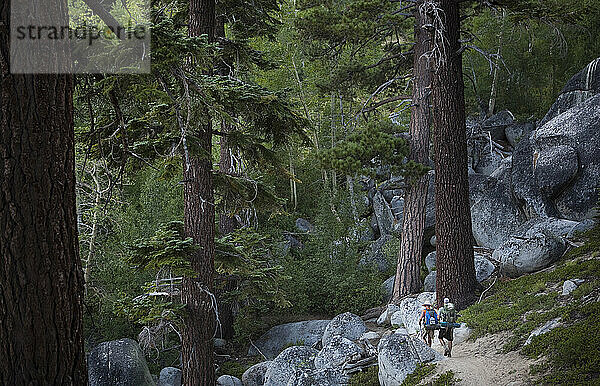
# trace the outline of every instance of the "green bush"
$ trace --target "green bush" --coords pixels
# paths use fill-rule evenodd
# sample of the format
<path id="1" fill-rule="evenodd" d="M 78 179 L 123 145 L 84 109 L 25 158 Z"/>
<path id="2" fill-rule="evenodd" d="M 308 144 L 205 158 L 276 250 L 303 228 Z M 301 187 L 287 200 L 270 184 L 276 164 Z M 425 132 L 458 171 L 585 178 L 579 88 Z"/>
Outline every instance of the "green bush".
<path id="1" fill-rule="evenodd" d="M 429 364 L 419 363 L 416 368 L 414 372 L 408 375 L 404 381 L 401 386 L 415 386 L 421 383 L 422 380 L 434 372 L 436 365 L 434 364 Z"/>
<path id="2" fill-rule="evenodd" d="M 564 317 L 563 322 L 570 325 L 556 328 L 547 333 L 533 338 L 531 343 L 523 348 L 522 352 L 532 358 L 537 358 L 545 355 L 545 361 L 540 365 L 532 367 L 531 374 L 540 374 L 539 384 L 559 384 L 596 385 L 600 384 L 600 336 L 596 333 L 600 328 L 600 321 L 598 317 L 600 310 L 600 302 L 595 302 L 579 309 L 574 305 Z"/>
<path id="3" fill-rule="evenodd" d="M 378 386 L 380 385 L 378 377 L 378 373 L 379 367 L 377 366 L 373 366 L 364 371 L 353 374 L 350 379 L 350 386 Z"/>

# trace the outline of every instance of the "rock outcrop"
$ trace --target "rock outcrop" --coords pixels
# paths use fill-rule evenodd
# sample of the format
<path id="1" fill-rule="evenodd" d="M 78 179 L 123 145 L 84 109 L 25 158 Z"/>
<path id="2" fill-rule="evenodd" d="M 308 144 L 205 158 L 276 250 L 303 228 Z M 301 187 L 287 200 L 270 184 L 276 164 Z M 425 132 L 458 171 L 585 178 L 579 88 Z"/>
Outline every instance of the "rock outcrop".
<path id="1" fill-rule="evenodd" d="M 378 345 L 379 382 L 383 386 L 397 386 L 402 384 L 408 374 L 412 373 L 416 368 L 417 364 L 437 361 L 444 359 L 441 355 L 427 345 L 421 340 L 415 337 L 402 334 L 392 334 L 382 338 Z"/>
<path id="2" fill-rule="evenodd" d="M 330 321 L 328 320 L 311 320 L 279 325 L 272 328 L 258 339 L 251 346 L 248 351 L 249 356 L 261 355 L 261 353 L 269 359 L 275 358 L 287 344 L 302 344 L 307 346 L 311 346 L 322 338 L 324 332 Z"/>
<path id="3" fill-rule="evenodd" d="M 148 386 L 154 386 L 155 384 L 149 370 L 143 353 L 137 342 L 131 339 L 121 339 L 102 343 L 92 350 L 88 357 L 88 370 L 89 386 L 96 386 L 131 385 Z"/>

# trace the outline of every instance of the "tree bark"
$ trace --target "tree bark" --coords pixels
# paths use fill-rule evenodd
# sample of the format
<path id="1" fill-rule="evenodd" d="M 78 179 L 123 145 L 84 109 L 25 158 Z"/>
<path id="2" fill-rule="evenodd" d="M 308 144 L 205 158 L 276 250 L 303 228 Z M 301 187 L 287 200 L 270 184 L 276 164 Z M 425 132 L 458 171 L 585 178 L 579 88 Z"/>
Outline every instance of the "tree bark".
<path id="1" fill-rule="evenodd" d="M 437 67 L 432 79 L 432 114 L 434 131 L 435 191 L 437 253 L 436 260 L 437 274 L 437 299 L 439 305 L 446 296 L 459 308 L 467 306 L 475 297 L 475 291 L 479 286 L 475 276 L 472 228 L 470 211 L 467 160 L 464 90 L 459 38 L 460 33 L 459 2 L 452 0 L 442 0 L 437 2 L 442 11 L 442 28 L 439 32 L 443 38 L 433 41 L 441 47 L 441 55 L 437 61 Z"/>
<path id="2" fill-rule="evenodd" d="M 409 185 L 405 194 L 403 214 L 402 235 L 392 301 L 397 301 L 403 296 L 417 292 L 421 289 L 420 270 L 423 246 L 423 237 L 425 225 L 427 193 L 430 175 L 426 174 Z M 411 118 L 409 130 L 410 138 L 410 159 L 423 164 L 427 164 L 429 160 L 430 129 L 431 121 L 430 113 L 431 73 L 429 62 L 424 55 L 431 50 L 431 41 L 427 32 L 423 26 L 431 24 L 430 18 L 422 9 L 423 0 L 416 5 L 414 32 L 415 38 L 413 71 L 414 75 L 412 99 Z"/>
<path id="3" fill-rule="evenodd" d="M 186 237 L 191 237 L 199 248 L 191 257 L 191 267 L 196 273 L 196 277 L 185 277 L 182 284 L 182 300 L 186 307 L 186 319 L 182 334 L 182 383 L 186 385 L 199 385 L 212 386 L 216 383 L 213 350 L 213 339 L 215 332 L 216 301 L 213 294 L 214 254 L 215 214 L 213 194 L 212 145 L 212 127 L 209 115 L 207 111 L 199 116 L 205 116 L 206 123 L 199 123 L 197 127 L 190 128 L 197 139 L 197 148 L 200 153 L 190 153 L 188 157 L 184 156 L 183 176 L 184 180 L 184 229 Z M 215 31 L 215 0 L 191 0 L 189 8 L 189 36 L 208 35 L 209 41 L 214 41 Z"/>
<path id="4" fill-rule="evenodd" d="M 73 80 L 71 75 L 10 75 L 9 70 L 9 39 L 10 1 L 0 2 L 0 78 L 2 82 L 0 93 L 0 332 L 0 385 L 28 385 L 41 384 L 64 385 L 87 385 L 82 319 L 84 286 L 82 267 L 79 257 L 75 194 L 75 167 L 73 113 Z M 67 1 L 61 0 L 44 5 L 66 19 Z M 49 66 L 64 59 L 58 55 L 48 58 Z"/>

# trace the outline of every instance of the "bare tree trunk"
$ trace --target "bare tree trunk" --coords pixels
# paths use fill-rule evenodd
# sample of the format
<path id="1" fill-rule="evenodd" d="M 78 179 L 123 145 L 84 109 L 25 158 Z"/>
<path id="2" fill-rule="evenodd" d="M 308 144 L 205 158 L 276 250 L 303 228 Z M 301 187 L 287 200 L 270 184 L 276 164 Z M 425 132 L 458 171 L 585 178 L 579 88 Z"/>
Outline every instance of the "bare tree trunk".
<path id="1" fill-rule="evenodd" d="M 183 176 L 184 180 L 184 229 L 186 237 L 191 237 L 199 248 L 191 257 L 191 267 L 197 273 L 196 277 L 185 277 L 182 284 L 182 300 L 186 307 L 186 316 L 182 336 L 182 383 L 186 385 L 212 386 L 216 383 L 213 350 L 213 341 L 215 330 L 216 301 L 213 294 L 215 245 L 214 241 L 215 225 L 215 213 L 213 193 L 212 146 L 212 126 L 207 110 L 203 113 L 208 121 L 194 129 L 194 135 L 197 139 L 197 145 L 202 155 L 189 154 L 189 164 L 184 156 Z M 209 41 L 214 41 L 216 20 L 215 19 L 215 0 L 191 0 L 189 7 L 189 36 L 208 35 Z"/>
<path id="2" fill-rule="evenodd" d="M 98 178 L 96 165 L 94 165 L 94 168 L 91 174 L 94 181 L 95 191 L 95 197 L 93 211 L 92 225 L 92 229 L 88 245 L 88 251 L 84 273 L 85 292 L 86 296 L 89 287 L 89 283 L 91 275 L 92 264 L 92 260 L 95 252 L 95 243 L 97 235 L 98 221 L 98 213 L 100 209 L 102 193 L 101 186 Z"/>
<path id="3" fill-rule="evenodd" d="M 497 95 L 498 81 L 498 73 L 500 62 L 501 48 L 502 50 L 504 36 L 504 32 L 505 10 L 503 10 L 502 17 L 502 27 L 499 33 L 499 37 L 497 53 L 497 57 L 495 61 L 495 65 L 493 69 L 493 75 L 487 114 L 488 117 L 493 115 L 494 113 Z"/>
<path id="4" fill-rule="evenodd" d="M 437 245 L 437 297 L 439 305 L 444 297 L 450 298 L 459 308 L 463 308 L 475 298 L 475 291 L 479 286 L 475 275 L 468 179 L 465 117 L 464 88 L 459 38 L 460 32 L 459 3 L 453 0 L 442 0 L 437 2 L 444 16 L 441 21 L 443 28 L 436 33 L 442 38 L 435 40 L 441 50 L 442 55 L 437 62 L 437 68 L 432 77 L 432 114 L 434 130 L 433 141 L 434 146 L 435 176 L 436 233 Z"/>
<path id="5" fill-rule="evenodd" d="M 420 270 L 423 245 L 423 238 L 426 215 L 426 205 L 429 176 L 427 173 L 408 186 L 405 196 L 403 214 L 402 235 L 392 301 L 397 301 L 400 297 L 417 292 L 421 289 Z M 421 7 L 423 0 L 417 4 L 415 16 L 415 39 L 413 72 L 414 70 L 413 97 L 409 132 L 410 136 L 410 159 L 420 163 L 426 164 L 429 159 L 430 128 L 431 120 L 430 115 L 431 71 L 428 59 L 423 55 L 431 51 L 431 42 L 424 26 L 431 24 L 430 18 Z"/>
<path id="6" fill-rule="evenodd" d="M 9 45 L 10 1 L 0 2 L 0 76 L 2 83 L 0 92 L 0 212 L 0 385 L 87 385 L 83 332 L 83 272 L 79 256 L 75 192 L 75 167 L 73 113 L 73 80 L 71 75 L 10 75 L 9 70 Z M 67 0 L 61 0 L 43 5 L 46 9 L 66 20 Z M 62 60 L 57 56 L 49 59 L 49 66 Z"/>

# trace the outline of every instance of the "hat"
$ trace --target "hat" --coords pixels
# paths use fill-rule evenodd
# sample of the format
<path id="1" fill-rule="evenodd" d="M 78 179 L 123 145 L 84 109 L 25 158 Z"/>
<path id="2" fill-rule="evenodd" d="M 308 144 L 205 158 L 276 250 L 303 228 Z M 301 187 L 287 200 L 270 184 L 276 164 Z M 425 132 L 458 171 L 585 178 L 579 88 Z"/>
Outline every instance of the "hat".
<path id="1" fill-rule="evenodd" d="M 423 306 L 431 306 L 431 303 L 426 301 L 426 302 L 423 303 Z"/>
<path id="2" fill-rule="evenodd" d="M 449 298 L 445 297 L 447 298 L 444 298 L 444 302 L 443 300 L 444 304 L 450 303 L 449 302 Z"/>

